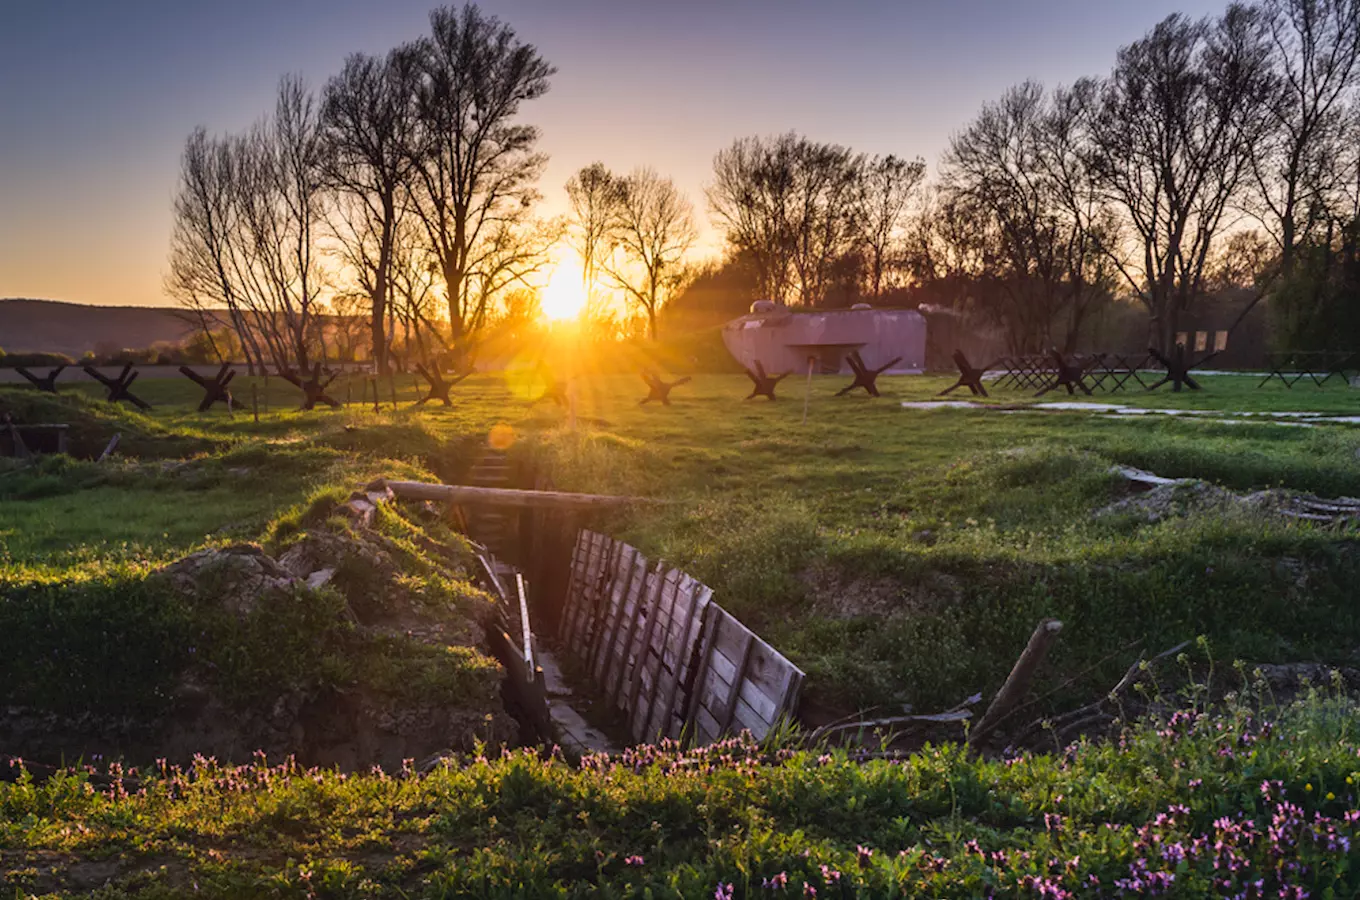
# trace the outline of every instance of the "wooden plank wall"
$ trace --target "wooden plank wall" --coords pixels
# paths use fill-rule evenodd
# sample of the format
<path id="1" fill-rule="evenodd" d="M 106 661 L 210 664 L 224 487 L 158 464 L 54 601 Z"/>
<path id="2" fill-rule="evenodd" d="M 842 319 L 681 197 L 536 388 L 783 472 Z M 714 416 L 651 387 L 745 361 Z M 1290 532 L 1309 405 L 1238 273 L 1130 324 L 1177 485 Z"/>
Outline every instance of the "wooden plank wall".
<path id="1" fill-rule="evenodd" d="M 565 644 L 588 673 L 608 704 L 624 715 L 634 740 L 644 742 L 685 736 L 702 744 L 748 728 L 759 740 L 796 709 L 804 673 L 714 602 L 711 590 L 687 574 L 659 563 L 652 565 L 635 548 L 595 532 L 581 530 L 573 552 L 560 632 Z"/>

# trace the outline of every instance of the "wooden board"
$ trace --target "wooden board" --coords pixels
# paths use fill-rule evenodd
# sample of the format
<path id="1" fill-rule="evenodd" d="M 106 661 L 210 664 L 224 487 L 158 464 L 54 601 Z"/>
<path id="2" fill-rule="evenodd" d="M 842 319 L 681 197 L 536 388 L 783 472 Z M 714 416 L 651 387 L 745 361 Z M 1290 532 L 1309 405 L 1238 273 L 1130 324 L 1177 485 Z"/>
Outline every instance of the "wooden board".
<path id="1" fill-rule="evenodd" d="M 711 600 L 713 591 L 684 572 L 658 564 L 651 566 L 637 549 L 597 533 L 582 530 L 574 545 L 560 631 L 565 645 L 578 658 L 609 705 L 624 713 L 634 740 L 649 741 L 667 737 L 705 743 L 745 729 L 762 739 L 783 719 L 794 713 L 804 673 Z"/>

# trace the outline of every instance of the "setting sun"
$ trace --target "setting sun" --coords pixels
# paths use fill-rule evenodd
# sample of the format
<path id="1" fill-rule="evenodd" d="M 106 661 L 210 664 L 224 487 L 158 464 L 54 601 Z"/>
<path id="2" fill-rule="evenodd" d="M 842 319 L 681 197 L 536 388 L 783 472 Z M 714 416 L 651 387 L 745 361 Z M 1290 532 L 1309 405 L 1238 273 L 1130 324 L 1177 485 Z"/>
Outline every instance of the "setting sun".
<path id="1" fill-rule="evenodd" d="M 583 268 L 577 260 L 569 259 L 559 263 L 552 273 L 541 294 L 541 309 L 545 317 L 551 320 L 566 320 L 578 317 L 584 309 L 588 301 L 587 293 L 585 288 Z"/>

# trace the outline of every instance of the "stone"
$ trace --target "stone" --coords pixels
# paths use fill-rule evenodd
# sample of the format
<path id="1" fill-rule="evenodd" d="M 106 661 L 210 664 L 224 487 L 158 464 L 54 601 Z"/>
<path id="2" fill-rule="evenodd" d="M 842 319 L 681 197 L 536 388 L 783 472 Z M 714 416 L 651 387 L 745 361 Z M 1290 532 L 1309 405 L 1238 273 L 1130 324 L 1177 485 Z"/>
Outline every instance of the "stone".
<path id="1" fill-rule="evenodd" d="M 306 583 L 309 588 L 315 590 L 330 582 L 336 571 L 335 567 L 327 567 L 311 573 L 306 579 Z"/>
<path id="2" fill-rule="evenodd" d="M 217 549 L 199 551 L 164 568 L 161 573 L 179 593 L 202 602 L 217 602 L 236 615 L 244 617 L 253 611 L 261 597 L 276 591 L 289 592 L 297 586 L 297 578 L 256 545 L 240 544 Z"/>

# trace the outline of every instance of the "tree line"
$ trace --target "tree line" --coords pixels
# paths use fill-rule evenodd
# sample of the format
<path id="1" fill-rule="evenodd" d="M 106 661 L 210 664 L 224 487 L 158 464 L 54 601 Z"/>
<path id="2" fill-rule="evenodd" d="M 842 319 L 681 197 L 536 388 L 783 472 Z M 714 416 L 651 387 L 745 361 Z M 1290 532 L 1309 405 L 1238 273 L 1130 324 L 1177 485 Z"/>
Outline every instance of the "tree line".
<path id="1" fill-rule="evenodd" d="M 518 121 L 519 106 L 546 93 L 554 69 L 507 25 L 470 5 L 432 11 L 430 33 L 380 56 L 353 54 L 316 95 L 295 76 L 282 79 L 274 113 L 244 134 L 214 136 L 199 128 L 186 140 L 176 198 L 167 290 L 202 317 L 206 328 L 220 325 L 253 366 L 271 365 L 286 371 L 309 367 L 333 345 L 357 342 L 346 326 L 360 316 L 367 321 L 368 347 L 379 371 L 388 371 L 398 331 L 406 351 L 423 357 L 455 347 L 488 324 L 502 295 L 543 268 L 562 224 L 535 217 L 536 183 L 547 157 L 537 150 L 538 129 Z"/>
<path id="2" fill-rule="evenodd" d="M 1220 15 L 1197 20 L 1175 13 L 1118 53 L 1111 73 L 1052 90 L 1031 81 L 1010 88 L 952 136 L 931 184 L 924 184 L 923 167 L 889 157 L 876 159 L 796 136 L 740 139 L 717 156 L 709 204 L 732 249 L 743 256 L 761 295 L 802 304 L 831 305 L 880 296 L 886 283 L 997 325 L 1017 352 L 1036 352 L 1051 346 L 1073 349 L 1091 310 L 1118 297 L 1131 298 L 1146 310 L 1151 344 L 1170 348 L 1187 314 L 1212 291 L 1229 286 L 1250 294 L 1238 321 L 1259 299 L 1270 296 L 1283 341 L 1355 340 L 1360 176 L 1360 5 L 1353 0 L 1264 0 L 1231 5 Z"/>
<path id="3" fill-rule="evenodd" d="M 1075 347 L 1094 309 L 1128 298 L 1145 309 L 1151 344 L 1167 350 L 1190 312 L 1212 292 L 1229 286 L 1248 298 L 1240 315 L 1267 296 L 1284 340 L 1299 343 L 1351 340 L 1360 278 L 1360 0 L 1255 0 L 1199 20 L 1172 14 L 1118 53 L 1110 73 L 1053 89 L 1029 81 L 1011 88 L 954 134 L 931 179 L 921 158 L 866 154 L 796 134 L 741 137 L 716 154 L 706 197 L 710 220 L 726 241 L 723 266 L 745 287 L 732 306 L 760 297 L 813 307 L 845 306 L 861 300 L 928 300 L 997 326 L 1016 352 Z M 730 281 L 690 260 L 699 233 L 693 206 L 671 180 L 644 166 L 620 175 L 597 163 L 578 171 L 566 185 L 569 213 L 556 219 L 539 216 L 539 130 L 521 120 L 521 106 L 545 94 L 555 69 L 507 25 L 469 5 L 432 11 L 429 33 L 382 56 L 353 55 L 316 95 L 294 76 L 282 80 L 274 113 L 243 134 L 215 136 L 199 128 L 185 141 L 166 288 L 251 363 L 293 369 L 364 344 L 381 372 L 398 352 L 421 357 L 470 348 L 497 323 L 534 316 L 534 283 L 562 241 L 581 257 L 585 291 L 622 295 L 655 340 L 659 313 Z"/>

